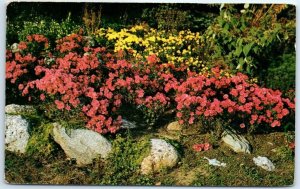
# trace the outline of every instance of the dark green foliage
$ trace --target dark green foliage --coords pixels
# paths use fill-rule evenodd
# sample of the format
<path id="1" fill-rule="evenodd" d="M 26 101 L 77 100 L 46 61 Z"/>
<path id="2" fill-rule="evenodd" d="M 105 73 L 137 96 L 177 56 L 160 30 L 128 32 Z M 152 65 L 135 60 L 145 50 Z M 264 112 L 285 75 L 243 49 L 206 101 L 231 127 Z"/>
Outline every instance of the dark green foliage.
<path id="1" fill-rule="evenodd" d="M 154 6 L 150 6 L 143 9 L 143 13 L 141 16 L 142 20 L 147 23 L 151 26 L 159 29 L 166 30 L 174 32 L 180 30 L 184 30 L 189 29 L 193 31 L 204 31 L 213 21 L 215 13 L 215 8 L 206 9 L 206 5 L 192 4 L 194 5 L 184 4 L 157 4 Z"/>
<path id="2" fill-rule="evenodd" d="M 171 32 L 189 27 L 191 24 L 189 21 L 189 15 L 190 15 L 189 11 L 184 11 L 179 9 L 175 6 L 172 4 L 165 4 L 167 5 L 162 5 L 155 8 L 149 10 L 145 10 L 143 16 L 146 18 L 154 17 L 157 25 L 157 28 L 162 30 L 166 30 Z"/>
<path id="3" fill-rule="evenodd" d="M 5 94 L 5 101 L 6 105 L 9 104 L 16 104 L 23 105 L 28 103 L 28 97 L 25 97 L 20 94 L 20 90 L 19 90 L 17 85 L 13 84 L 9 83 L 11 82 L 6 82 Z"/>
<path id="4" fill-rule="evenodd" d="M 288 92 L 288 90 L 293 89 L 295 89 L 295 83 L 296 75 L 295 77 L 296 71 L 296 56 L 293 52 L 292 54 L 284 54 L 272 61 L 266 73 L 266 79 L 265 77 L 266 85 L 267 87 L 275 89 L 278 89 L 284 92 Z"/>

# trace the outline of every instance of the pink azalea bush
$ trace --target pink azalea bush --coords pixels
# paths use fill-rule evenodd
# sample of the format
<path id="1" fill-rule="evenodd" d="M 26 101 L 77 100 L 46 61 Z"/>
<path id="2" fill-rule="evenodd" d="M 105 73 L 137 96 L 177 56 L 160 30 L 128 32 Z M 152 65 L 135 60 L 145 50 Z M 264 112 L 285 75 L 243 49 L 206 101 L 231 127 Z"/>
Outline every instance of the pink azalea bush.
<path id="1" fill-rule="evenodd" d="M 282 119 L 295 109 L 295 104 L 287 98 L 283 98 L 281 92 L 277 90 L 275 91 L 271 89 L 260 87 L 256 84 L 252 84 L 248 82 L 249 78 L 245 75 L 240 73 L 234 76 L 228 77 L 221 75 L 219 68 L 213 68 L 211 76 L 199 75 L 195 73 L 190 73 L 189 77 L 176 88 L 177 93 L 175 99 L 177 103 L 177 117 L 180 123 L 188 122 L 190 124 L 201 117 L 208 118 L 206 119 L 225 116 L 235 118 L 240 118 L 245 121 L 240 124 L 241 129 L 245 127 L 245 124 L 250 125 L 265 123 L 269 124 L 272 127 L 280 126 Z"/>
<path id="2" fill-rule="evenodd" d="M 60 111 L 70 111 L 74 109 L 79 109 L 85 117 L 87 127 L 100 133 L 115 133 L 122 123 L 122 118 L 118 111 L 125 102 L 137 107 L 142 107 L 146 110 L 158 115 L 162 114 L 166 109 L 174 107 L 180 124 L 192 124 L 202 119 L 223 118 L 230 118 L 242 120 L 240 124 L 241 128 L 251 125 L 267 124 L 273 127 L 280 126 L 282 119 L 295 109 L 295 104 L 289 98 L 283 98 L 281 92 L 261 87 L 255 84 L 251 84 L 248 77 L 240 73 L 229 77 L 222 75 L 218 67 L 212 69 L 210 73 L 202 75 L 189 71 L 187 67 L 176 68 L 173 64 L 161 64 L 156 56 L 152 55 L 142 62 L 124 57 L 123 53 L 112 54 L 104 47 L 90 47 L 83 37 L 78 34 L 72 34 L 57 41 L 56 48 L 52 51 L 48 49 L 48 40 L 40 35 L 28 36 L 27 41 L 19 43 L 20 52 L 13 53 L 7 49 L 6 76 L 7 81 L 17 86 L 21 94 L 31 99 L 37 97 L 40 102 L 51 101 Z"/>

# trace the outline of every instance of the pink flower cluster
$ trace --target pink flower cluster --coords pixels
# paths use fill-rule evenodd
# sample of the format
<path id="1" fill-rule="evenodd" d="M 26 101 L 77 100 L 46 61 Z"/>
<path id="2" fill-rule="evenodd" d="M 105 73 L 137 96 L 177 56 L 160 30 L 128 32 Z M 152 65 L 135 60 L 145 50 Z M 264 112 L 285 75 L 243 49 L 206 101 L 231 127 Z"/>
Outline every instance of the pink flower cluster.
<path id="1" fill-rule="evenodd" d="M 177 89 L 177 93 L 175 99 L 177 103 L 177 116 L 180 123 L 184 123 L 186 120 L 190 124 L 201 117 L 208 118 L 225 115 L 244 120 L 244 123 L 241 123 L 240 127 L 245 127 L 245 124 L 251 125 L 265 123 L 269 124 L 272 127 L 281 126 L 281 120 L 290 113 L 290 110 L 295 110 L 295 104 L 287 98 L 282 98 L 282 94 L 280 91 L 259 87 L 258 85 L 247 82 L 248 78 L 247 76 L 240 73 L 234 76 L 230 77 L 221 76 L 219 68 L 213 68 L 211 76 L 198 75 L 194 73 L 190 73 L 190 75 Z"/>
<path id="2" fill-rule="evenodd" d="M 17 79 L 18 79 L 24 74 L 28 73 L 28 71 L 27 67 L 31 64 L 32 64 L 36 61 L 36 57 L 35 57 L 30 54 L 24 55 L 24 56 L 18 52 L 13 54 L 9 51 L 7 51 L 6 72 L 6 79 L 10 79 L 11 84 L 12 83 L 15 83 Z"/>
<path id="3" fill-rule="evenodd" d="M 16 84 L 23 95 L 38 95 L 41 101 L 52 101 L 59 110 L 69 111 L 73 109 L 80 109 L 87 119 L 87 127 L 100 133 L 115 133 L 122 123 L 122 118 L 117 112 L 124 102 L 137 106 L 142 106 L 157 114 L 172 106 L 177 110 L 176 115 L 180 124 L 192 124 L 201 118 L 208 119 L 224 116 L 242 120 L 239 127 L 243 128 L 247 125 L 266 123 L 273 127 L 281 125 L 282 119 L 295 109 L 295 104 L 287 98 L 283 98 L 281 92 L 261 87 L 255 84 L 249 84 L 247 75 L 239 74 L 229 77 L 223 76 L 218 68 L 214 68 L 210 74 L 202 75 L 190 71 L 185 67 L 176 68 L 171 64 L 160 64 L 156 56 L 151 54 L 145 62 L 135 62 L 135 60 L 125 60 L 122 52 L 112 54 L 102 47 L 89 47 L 84 41 L 82 35 L 73 34 L 57 41 L 56 49 L 48 54 L 35 57 L 29 52 L 24 54 L 7 51 L 6 74 L 6 80 Z M 20 47 L 25 50 L 30 41 L 47 42 L 43 36 L 35 35 L 28 38 L 28 42 L 20 42 Z M 46 62 L 46 57 L 55 60 L 50 64 Z M 197 150 L 203 147 L 198 145 Z M 206 144 L 203 149 L 207 148 Z"/>
<path id="4" fill-rule="evenodd" d="M 27 43 L 38 42 L 36 43 L 44 44 L 44 48 L 48 48 L 49 46 L 49 42 L 47 38 L 45 36 L 37 34 L 35 34 L 27 36 L 27 42 L 20 42 L 19 45 L 19 49 L 21 49 L 21 50 L 25 48 L 27 45 Z"/>
<path id="5" fill-rule="evenodd" d="M 73 51 L 80 48 L 83 41 L 83 37 L 81 35 L 75 34 L 71 34 L 57 41 L 57 45 L 56 50 L 57 50 L 61 53 L 65 53 L 68 52 Z"/>
<path id="6" fill-rule="evenodd" d="M 12 53 L 12 51 L 7 49 L 6 54 L 6 79 L 9 79 L 11 83 L 16 83 L 16 80 L 21 78 L 22 76 L 31 74 L 30 72 L 39 62 L 39 60 L 33 54 L 34 49 L 32 48 L 35 48 L 40 49 L 38 48 L 44 49 L 48 48 L 49 44 L 48 39 L 42 35 L 35 34 L 27 36 L 27 41 L 21 41 L 18 45 L 19 52 Z M 22 89 L 22 86 L 18 87 Z"/>

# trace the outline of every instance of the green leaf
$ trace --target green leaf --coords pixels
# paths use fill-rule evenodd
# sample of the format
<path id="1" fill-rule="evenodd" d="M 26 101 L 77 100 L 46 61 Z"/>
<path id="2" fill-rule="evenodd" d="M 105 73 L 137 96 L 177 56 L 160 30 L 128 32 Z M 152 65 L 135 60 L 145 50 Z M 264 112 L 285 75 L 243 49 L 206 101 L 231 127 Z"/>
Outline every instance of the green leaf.
<path id="1" fill-rule="evenodd" d="M 227 22 L 224 26 L 224 28 L 227 32 L 228 31 L 230 26 L 229 25 Z"/>
<path id="2" fill-rule="evenodd" d="M 238 46 L 242 46 L 243 40 L 242 38 L 238 38 L 237 42 Z"/>
<path id="3" fill-rule="evenodd" d="M 253 51 L 257 54 L 259 49 L 258 48 L 256 45 L 253 49 Z"/>
<path id="4" fill-rule="evenodd" d="M 251 49 L 251 48 L 254 43 L 253 42 L 249 44 L 248 44 L 243 47 L 243 52 L 246 57 L 248 54 Z"/>
<path id="5" fill-rule="evenodd" d="M 239 58 L 239 63 L 237 67 L 235 68 L 240 71 L 243 69 L 244 60 L 241 56 L 241 58 Z"/>
<path id="6" fill-rule="evenodd" d="M 242 46 L 237 46 L 235 51 L 234 54 L 238 57 L 239 57 L 243 50 Z"/>
<path id="7" fill-rule="evenodd" d="M 247 73 L 251 73 L 251 69 L 250 65 L 247 65 L 246 70 Z"/>

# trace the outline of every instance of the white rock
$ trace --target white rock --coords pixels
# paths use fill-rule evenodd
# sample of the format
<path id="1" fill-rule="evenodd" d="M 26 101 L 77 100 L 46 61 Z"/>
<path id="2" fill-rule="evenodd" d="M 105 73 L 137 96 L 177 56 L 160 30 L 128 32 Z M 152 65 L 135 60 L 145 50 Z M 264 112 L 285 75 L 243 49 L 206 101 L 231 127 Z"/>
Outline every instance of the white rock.
<path id="1" fill-rule="evenodd" d="M 254 156 L 253 160 L 256 165 L 263 168 L 264 169 L 268 171 L 273 171 L 275 168 L 274 164 L 267 158 L 265 157 L 258 156 L 256 159 Z"/>
<path id="2" fill-rule="evenodd" d="M 21 51 L 20 50 L 18 46 L 18 43 L 15 43 L 11 45 L 10 48 L 13 54 L 14 53 Z"/>
<path id="3" fill-rule="evenodd" d="M 147 174 L 161 170 L 163 168 L 172 167 L 176 165 L 178 161 L 179 157 L 177 152 L 173 146 L 165 141 L 166 140 L 158 139 L 151 139 L 151 150 L 150 155 L 143 159 L 142 163 L 141 164 L 141 173 L 143 174 Z"/>
<path id="4" fill-rule="evenodd" d="M 5 145 L 6 149 L 13 152 L 24 153 L 25 153 L 27 144 L 30 136 L 28 132 L 29 128 L 29 123 L 19 115 L 6 115 L 6 119 L 5 121 L 6 125 L 5 136 Z"/>
<path id="5" fill-rule="evenodd" d="M 11 105 L 6 105 L 5 108 L 5 113 L 8 114 L 15 114 L 15 115 L 27 113 L 29 114 L 32 113 L 36 113 L 36 111 L 33 106 L 25 105 L 9 104 Z"/>
<path id="6" fill-rule="evenodd" d="M 169 123 L 167 127 L 167 130 L 172 131 L 178 131 L 182 130 L 182 126 L 180 125 L 178 121 L 174 121 L 174 122 Z"/>
<path id="7" fill-rule="evenodd" d="M 210 159 L 206 157 L 203 158 L 206 159 L 207 159 L 209 163 L 209 165 L 218 166 L 226 167 L 226 163 L 222 163 L 219 161 L 215 159 Z"/>
<path id="8" fill-rule="evenodd" d="M 106 158 L 111 150 L 112 148 L 111 144 L 108 140 L 98 133 L 90 130 L 82 129 L 70 129 L 70 132 L 66 133 L 66 129 L 60 125 L 56 123 L 54 123 L 53 133 L 53 137 L 56 142 L 60 145 L 68 157 L 76 159 L 77 164 L 84 165 L 92 163 L 93 159 L 99 157 Z"/>
<path id="9" fill-rule="evenodd" d="M 245 153 L 250 153 L 251 149 L 250 143 L 242 136 L 237 134 L 235 131 L 226 129 L 228 130 L 226 130 L 223 132 L 222 137 L 223 142 L 227 145 L 234 151 L 238 153 L 240 152 Z"/>
<path id="10" fill-rule="evenodd" d="M 123 119 L 122 118 L 122 123 L 121 128 L 124 129 L 133 129 L 137 127 L 136 123 L 128 121 L 129 120 Z"/>

